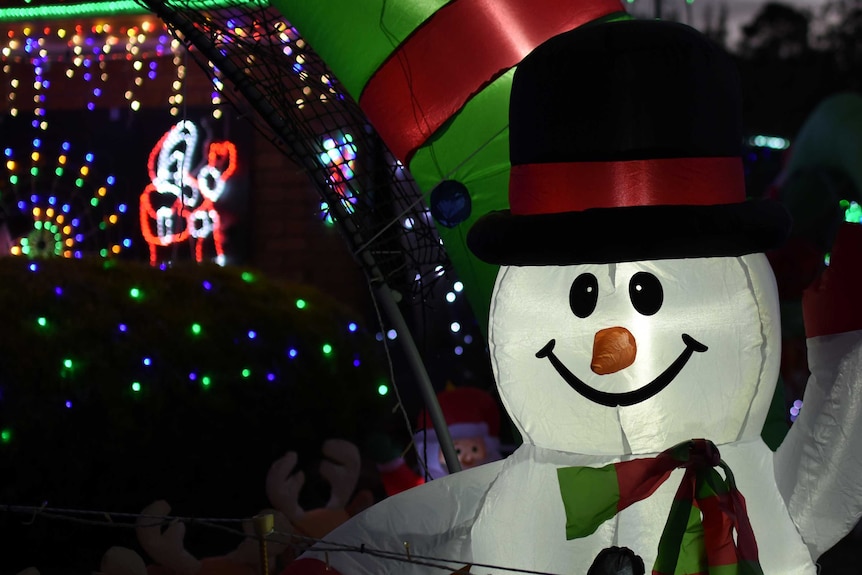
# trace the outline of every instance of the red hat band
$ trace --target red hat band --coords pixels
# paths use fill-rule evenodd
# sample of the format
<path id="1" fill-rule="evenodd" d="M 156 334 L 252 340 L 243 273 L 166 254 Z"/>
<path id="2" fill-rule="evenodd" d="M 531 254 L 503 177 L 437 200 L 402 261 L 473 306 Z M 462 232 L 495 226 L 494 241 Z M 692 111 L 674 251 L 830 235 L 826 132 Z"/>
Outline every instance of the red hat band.
<path id="1" fill-rule="evenodd" d="M 511 214 L 516 215 L 533 215 L 584 211 L 591 208 L 609 208 L 658 205 L 712 205 L 738 203 L 745 200 L 745 183 L 742 160 L 738 157 L 711 157 L 707 158 L 674 158 L 620 161 L 525 164 L 512 166 L 510 173 L 509 196 Z"/>

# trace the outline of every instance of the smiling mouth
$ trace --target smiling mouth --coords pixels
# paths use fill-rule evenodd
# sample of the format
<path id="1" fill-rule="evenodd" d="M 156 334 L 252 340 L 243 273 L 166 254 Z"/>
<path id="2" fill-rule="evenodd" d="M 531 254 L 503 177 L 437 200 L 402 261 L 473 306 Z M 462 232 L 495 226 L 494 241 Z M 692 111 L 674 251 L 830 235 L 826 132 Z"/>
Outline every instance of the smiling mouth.
<path id="1" fill-rule="evenodd" d="M 571 372 L 554 354 L 555 340 L 551 339 L 544 347 L 535 354 L 537 358 L 547 357 L 558 373 L 574 390 L 590 401 L 609 407 L 634 405 L 652 397 L 669 385 L 686 364 L 694 352 L 704 353 L 708 348 L 687 334 L 682 334 L 682 338 L 685 348 L 677 358 L 658 376 L 650 383 L 636 390 L 620 393 L 611 393 L 598 390 L 586 384 Z"/>

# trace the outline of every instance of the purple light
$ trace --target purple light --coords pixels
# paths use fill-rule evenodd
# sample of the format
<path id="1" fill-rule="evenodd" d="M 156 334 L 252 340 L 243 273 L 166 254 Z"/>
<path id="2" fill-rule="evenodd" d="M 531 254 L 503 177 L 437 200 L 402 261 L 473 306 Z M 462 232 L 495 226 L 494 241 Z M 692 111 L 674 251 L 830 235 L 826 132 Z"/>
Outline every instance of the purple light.
<path id="1" fill-rule="evenodd" d="M 88 102 L 87 104 L 87 108 L 89 111 L 93 111 L 95 108 L 95 104 L 92 102 Z"/>
<path id="2" fill-rule="evenodd" d="M 212 285 L 210 281 L 204 280 L 202 283 L 203 288 L 208 291 L 212 289 Z"/>
<path id="3" fill-rule="evenodd" d="M 71 409 L 72 407 L 72 403 L 70 400 L 66 400 L 68 401 L 65 401 L 65 407 Z"/>
<path id="4" fill-rule="evenodd" d="M 189 380 L 194 381 L 197 379 L 197 376 L 195 372 L 190 372 L 188 376 Z"/>
<path id="5" fill-rule="evenodd" d="M 127 330 L 127 325 L 123 323 L 120 323 L 118 326 L 119 331 L 125 333 Z"/>
<path id="6" fill-rule="evenodd" d="M 276 377 L 274 373 L 267 373 L 266 377 L 268 381 L 273 382 L 271 381 L 275 381 Z"/>
<path id="7" fill-rule="evenodd" d="M 362 364 L 361 363 L 359 359 L 354 359 L 353 361 L 353 365 L 354 367 L 358 367 Z"/>
<path id="8" fill-rule="evenodd" d="M 253 330 L 249 330 L 248 333 L 248 338 L 251 339 L 255 339 L 257 335 L 255 331 Z"/>
<path id="9" fill-rule="evenodd" d="M 58 286 L 56 286 L 54 290 L 56 295 L 60 297 L 63 293 L 63 291 L 62 287 Z"/>

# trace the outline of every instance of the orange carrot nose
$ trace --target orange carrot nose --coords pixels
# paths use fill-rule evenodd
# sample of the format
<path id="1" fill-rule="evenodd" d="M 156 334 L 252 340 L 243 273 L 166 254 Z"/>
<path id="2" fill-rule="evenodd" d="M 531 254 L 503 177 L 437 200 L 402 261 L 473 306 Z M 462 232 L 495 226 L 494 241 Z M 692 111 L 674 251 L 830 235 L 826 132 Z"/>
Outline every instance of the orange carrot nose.
<path id="1" fill-rule="evenodd" d="M 630 366 L 635 360 L 637 348 L 633 335 L 624 327 L 612 327 L 601 330 L 595 334 L 591 367 L 592 371 L 599 375 L 611 374 Z"/>

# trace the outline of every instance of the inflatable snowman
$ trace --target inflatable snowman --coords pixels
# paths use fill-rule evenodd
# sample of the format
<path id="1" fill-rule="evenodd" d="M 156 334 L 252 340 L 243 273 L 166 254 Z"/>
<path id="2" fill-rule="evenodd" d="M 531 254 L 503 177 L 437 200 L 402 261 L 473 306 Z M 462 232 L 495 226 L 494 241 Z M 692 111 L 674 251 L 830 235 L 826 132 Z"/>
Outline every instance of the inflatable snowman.
<path id="1" fill-rule="evenodd" d="M 288 574 L 333 569 L 343 573 L 433 573 L 471 563 L 474 573 L 540 572 L 545 573 L 644 573 L 688 574 L 763 573 L 770 575 L 815 574 L 814 558 L 848 531 L 860 513 L 860 452 L 852 437 L 862 437 L 859 398 L 843 403 L 834 397 L 858 397 L 859 372 L 849 368 L 822 370 L 821 394 L 797 432 L 795 425 L 777 458 L 759 437 L 776 384 L 781 349 L 776 283 L 764 252 L 783 242 L 791 224 L 784 208 L 769 200 L 745 200 L 739 91 L 733 61 L 694 29 L 672 22 L 634 20 L 591 24 L 551 39 L 532 52 L 516 69 L 510 104 L 510 210 L 488 214 L 476 223 L 467 240 L 482 260 L 501 265 L 490 310 L 490 354 L 501 398 L 525 442 L 507 459 L 445 477 L 381 502 L 335 532 L 303 559 L 288 568 Z M 857 333 L 828 365 L 861 356 Z"/>

